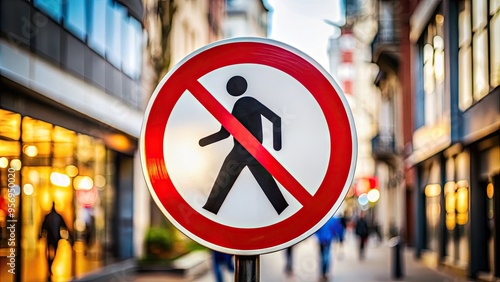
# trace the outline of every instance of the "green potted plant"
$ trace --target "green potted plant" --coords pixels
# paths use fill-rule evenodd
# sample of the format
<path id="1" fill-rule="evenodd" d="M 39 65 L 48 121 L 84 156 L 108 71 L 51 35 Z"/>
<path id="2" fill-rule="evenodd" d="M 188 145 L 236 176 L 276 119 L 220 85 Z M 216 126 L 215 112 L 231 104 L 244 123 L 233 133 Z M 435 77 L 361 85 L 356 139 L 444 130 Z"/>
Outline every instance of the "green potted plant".
<path id="1" fill-rule="evenodd" d="M 175 237 L 173 231 L 165 227 L 161 227 L 153 226 L 148 229 L 145 238 L 146 260 L 163 260 L 168 259 L 171 255 L 172 250 L 175 243 Z"/>

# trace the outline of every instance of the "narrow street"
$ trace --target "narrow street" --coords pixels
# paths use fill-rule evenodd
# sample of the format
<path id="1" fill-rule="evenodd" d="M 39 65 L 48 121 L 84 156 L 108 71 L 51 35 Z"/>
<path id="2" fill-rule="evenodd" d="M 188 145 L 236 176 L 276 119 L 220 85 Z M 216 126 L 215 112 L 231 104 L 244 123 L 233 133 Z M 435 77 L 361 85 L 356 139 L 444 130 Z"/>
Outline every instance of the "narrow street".
<path id="1" fill-rule="evenodd" d="M 251 267 L 258 256 L 258 282 L 390 282 L 500 282 L 500 0 L 0 0 L 0 282 L 241 282 Z M 333 217 L 341 218 L 343 227 L 348 229 L 343 246 L 333 243 L 329 275 L 321 274 L 323 249 L 314 234 Z M 226 263 L 237 261 L 238 269 L 223 269 L 223 281 L 213 267 L 213 249 L 242 256 L 223 256 Z M 379 236 L 368 240 L 366 254 L 361 260 L 354 229 L 364 238 L 369 231 Z M 394 246 L 396 233 L 405 241 Z M 293 257 L 293 272 L 289 268 L 290 249 Z"/>
<path id="2" fill-rule="evenodd" d="M 357 255 L 356 241 L 352 234 L 347 234 L 343 253 L 337 244 L 332 250 L 332 271 L 329 277 L 329 281 L 342 282 L 351 282 L 355 281 L 372 282 L 406 281 L 411 282 L 423 281 L 428 282 L 457 282 L 468 281 L 462 278 L 457 278 L 443 272 L 434 270 L 427 267 L 420 262 L 414 260 L 412 249 L 406 249 L 404 255 L 403 269 L 404 277 L 399 280 L 392 278 L 392 251 L 387 242 L 379 243 L 372 238 L 369 243 L 366 252 L 366 258 L 360 262 Z M 261 271 L 260 280 L 264 282 L 270 281 L 275 282 L 302 282 L 321 281 L 318 266 L 318 248 L 316 244 L 316 238 L 312 236 L 295 246 L 293 250 L 294 258 L 294 275 L 288 276 L 284 273 L 285 257 L 284 251 L 261 255 L 260 269 Z M 216 281 L 210 268 L 202 277 L 190 278 L 183 278 L 154 274 L 142 274 L 131 277 L 123 277 L 123 281 L 150 282 L 156 281 L 175 282 L 187 281 L 206 282 Z M 224 270 L 225 281 L 234 281 L 233 273 Z"/>

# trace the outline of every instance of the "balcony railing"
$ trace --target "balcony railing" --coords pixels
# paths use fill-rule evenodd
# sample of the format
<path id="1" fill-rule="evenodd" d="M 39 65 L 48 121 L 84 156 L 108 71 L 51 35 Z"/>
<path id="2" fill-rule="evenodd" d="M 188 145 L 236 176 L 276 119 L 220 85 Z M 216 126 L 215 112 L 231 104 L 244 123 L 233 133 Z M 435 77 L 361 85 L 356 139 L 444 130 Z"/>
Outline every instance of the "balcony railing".
<path id="1" fill-rule="evenodd" d="M 400 29 L 398 16 L 400 1 L 378 1 L 379 8 L 378 21 L 378 30 L 372 44 L 372 52 L 374 60 L 377 61 L 381 55 L 385 55 L 396 56 L 399 50 L 400 36 Z"/>
<path id="2" fill-rule="evenodd" d="M 393 135 L 383 134 L 378 134 L 373 138 L 372 139 L 372 152 L 373 156 L 377 159 L 388 159 L 393 158 L 396 154 L 395 142 L 394 137 Z"/>

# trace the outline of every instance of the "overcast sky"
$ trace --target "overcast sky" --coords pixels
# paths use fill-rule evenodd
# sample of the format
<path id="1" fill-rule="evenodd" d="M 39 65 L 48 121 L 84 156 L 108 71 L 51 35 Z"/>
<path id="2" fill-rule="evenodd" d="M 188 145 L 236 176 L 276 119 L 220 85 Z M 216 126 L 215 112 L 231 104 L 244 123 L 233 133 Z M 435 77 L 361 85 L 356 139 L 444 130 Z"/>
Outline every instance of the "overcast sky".
<path id="1" fill-rule="evenodd" d="M 323 22 L 326 20 L 342 25 L 345 20 L 345 10 L 343 7 L 344 0 L 264 0 L 265 4 L 270 10 L 270 24 L 269 37 L 283 42 L 295 47 L 309 55 L 323 66 L 327 70 L 329 69 L 328 64 L 327 49 L 329 37 L 339 32 L 338 29 Z M 344 17 L 340 16 L 344 13 Z"/>

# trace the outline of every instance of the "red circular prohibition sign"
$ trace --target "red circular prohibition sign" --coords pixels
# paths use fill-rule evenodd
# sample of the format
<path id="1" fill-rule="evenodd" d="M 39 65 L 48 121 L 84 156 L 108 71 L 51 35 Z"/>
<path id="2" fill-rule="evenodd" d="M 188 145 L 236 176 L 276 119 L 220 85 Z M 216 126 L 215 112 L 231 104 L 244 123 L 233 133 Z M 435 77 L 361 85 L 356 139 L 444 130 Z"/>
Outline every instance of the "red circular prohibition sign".
<path id="1" fill-rule="evenodd" d="M 157 204 L 171 222 L 189 237 L 196 241 L 213 249 L 234 254 L 255 255 L 283 249 L 306 238 L 318 229 L 338 208 L 349 187 L 353 177 L 357 150 L 356 135 L 352 116 L 345 100 L 332 79 L 316 62 L 294 48 L 273 40 L 252 38 L 243 40 L 223 40 L 204 47 L 188 56 L 166 75 L 158 86 L 149 103 L 142 128 L 140 143 L 142 167 L 151 193 Z M 184 200 L 171 180 L 165 162 L 163 147 L 170 140 L 164 140 L 164 133 L 170 115 L 179 98 L 186 90 L 197 91 L 198 79 L 209 72 L 226 66 L 246 63 L 265 65 L 283 71 L 301 83 L 313 96 L 323 112 L 329 132 L 330 140 L 330 155 L 325 177 L 314 195 L 304 192 L 293 194 L 303 206 L 296 213 L 285 219 L 269 226 L 253 228 L 243 228 L 228 226 L 214 221 L 199 213 Z M 287 189 L 286 184 L 281 184 Z"/>

